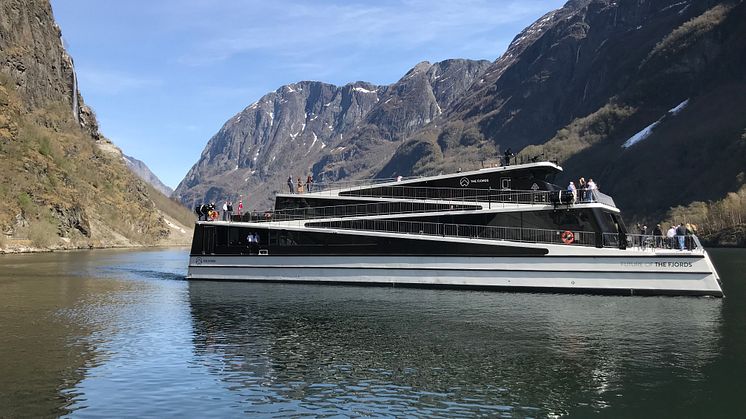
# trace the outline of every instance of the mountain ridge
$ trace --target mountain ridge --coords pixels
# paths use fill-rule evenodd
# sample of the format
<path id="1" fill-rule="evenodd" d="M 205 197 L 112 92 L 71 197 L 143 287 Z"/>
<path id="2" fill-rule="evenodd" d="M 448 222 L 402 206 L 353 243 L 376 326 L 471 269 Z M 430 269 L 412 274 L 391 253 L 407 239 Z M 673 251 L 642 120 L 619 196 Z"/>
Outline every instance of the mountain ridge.
<path id="1" fill-rule="evenodd" d="M 123 153 L 122 157 L 127 167 L 141 179 L 153 187 L 158 191 L 167 197 L 170 197 L 173 193 L 173 189 L 163 183 L 150 169 L 145 163 L 131 156 L 129 156 Z"/>
<path id="2" fill-rule="evenodd" d="M 741 136 L 746 130 L 745 102 L 746 83 L 742 69 L 746 63 L 746 8 L 743 1 L 665 0 L 651 2 L 603 0 L 574 0 L 546 14 L 517 34 L 503 55 L 471 72 L 461 69 L 463 83 L 445 103 L 433 102 L 432 80 L 426 76 L 432 63 L 419 63 L 398 82 L 375 91 L 380 100 L 353 130 L 345 131 L 323 151 L 299 157 L 284 169 L 295 177 L 310 170 L 319 181 L 403 175 L 424 175 L 494 163 L 505 150 L 520 151 L 519 158 L 559 159 L 567 171 L 557 181 L 563 183 L 581 176 L 594 177 L 617 201 L 631 220 L 653 221 L 666 218 L 668 209 L 693 202 L 719 199 L 743 186 L 746 156 Z M 244 189 L 253 188 L 260 202 L 267 203 L 271 192 L 282 190 L 287 173 L 275 178 L 255 179 L 272 184 L 257 188 L 249 178 L 235 184 Z M 190 196 L 191 200 L 216 197 L 231 190 L 231 181 L 224 181 Z M 629 139 L 658 121 L 642 141 L 632 147 L 622 147 Z M 194 176 L 191 184 L 214 181 L 215 177 Z M 688 101 L 677 115 L 663 117 L 673 108 Z M 385 106 L 396 98 L 403 107 Z"/>
<path id="3" fill-rule="evenodd" d="M 428 123 L 441 112 L 439 100 L 446 106 L 488 65 L 488 61 L 446 60 L 439 63 L 420 62 L 397 82 L 384 87 L 360 81 L 340 86 L 312 81 L 304 81 L 283 86 L 267 94 L 228 120 L 209 141 L 200 158 L 176 189 L 173 195 L 188 205 L 251 196 L 251 205 L 263 209 L 271 205 L 271 198 L 277 191 L 285 190 L 286 177 L 303 178 L 312 173 L 318 182 L 347 177 L 351 173 L 367 169 L 389 158 L 400 138 Z M 365 161 L 353 157 L 367 152 Z M 449 77 L 460 77 L 448 84 Z"/>

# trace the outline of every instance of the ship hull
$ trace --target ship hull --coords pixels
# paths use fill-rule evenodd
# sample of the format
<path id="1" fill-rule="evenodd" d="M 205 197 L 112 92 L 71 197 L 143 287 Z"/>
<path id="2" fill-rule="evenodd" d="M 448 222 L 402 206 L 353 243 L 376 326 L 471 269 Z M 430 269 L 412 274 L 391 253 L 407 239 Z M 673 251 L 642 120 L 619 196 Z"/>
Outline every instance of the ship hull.
<path id="1" fill-rule="evenodd" d="M 588 256 L 492 257 L 396 256 L 338 256 L 202 255 L 190 257 L 188 275 L 189 279 L 282 282 L 423 287 L 434 288 L 469 288 L 511 291 L 589 293 L 631 295 L 701 295 L 722 297 L 723 293 L 714 267 L 706 254 L 624 256 Z"/>

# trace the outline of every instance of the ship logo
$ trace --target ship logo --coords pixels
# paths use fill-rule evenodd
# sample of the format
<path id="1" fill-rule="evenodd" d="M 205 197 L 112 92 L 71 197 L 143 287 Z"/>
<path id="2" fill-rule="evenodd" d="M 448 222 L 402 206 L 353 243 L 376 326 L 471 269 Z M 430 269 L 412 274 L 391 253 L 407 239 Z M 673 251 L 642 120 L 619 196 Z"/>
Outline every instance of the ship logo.
<path id="1" fill-rule="evenodd" d="M 195 260 L 195 264 L 200 265 L 204 262 L 203 261 L 201 257 L 197 257 Z"/>
<path id="2" fill-rule="evenodd" d="M 470 183 L 470 182 L 469 178 L 465 177 L 462 177 L 459 182 L 461 187 L 467 187 Z"/>

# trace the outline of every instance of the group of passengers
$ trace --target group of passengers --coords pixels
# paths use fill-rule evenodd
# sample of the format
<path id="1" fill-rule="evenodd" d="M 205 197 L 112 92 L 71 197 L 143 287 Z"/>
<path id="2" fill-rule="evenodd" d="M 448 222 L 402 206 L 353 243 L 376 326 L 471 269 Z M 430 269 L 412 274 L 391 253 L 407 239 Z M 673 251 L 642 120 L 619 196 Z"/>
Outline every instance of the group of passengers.
<path id="1" fill-rule="evenodd" d="M 292 193 L 302 194 L 306 192 L 312 192 L 314 180 L 311 174 L 309 174 L 306 179 L 305 186 L 300 177 L 297 178 L 297 182 L 293 182 L 292 176 L 289 176 L 287 180 L 287 184 L 289 188 L 289 193 L 294 194 Z"/>
<path id="2" fill-rule="evenodd" d="M 585 177 L 580 177 L 578 181 L 577 187 L 574 182 L 570 180 L 567 190 L 572 196 L 572 203 L 574 204 L 578 202 L 596 202 L 596 194 L 598 190 L 598 187 L 591 177 L 586 183 Z"/>
<path id="3" fill-rule="evenodd" d="M 681 223 L 677 226 L 672 224 L 665 234 L 665 238 L 661 224 L 657 224 L 651 233 L 649 233 L 647 225 L 643 225 L 637 223 L 636 228 L 640 236 L 640 240 L 641 244 L 646 242 L 646 238 L 652 237 L 656 247 L 661 248 L 666 248 L 684 250 L 691 250 L 697 247 L 693 236 L 697 233 L 697 224 Z"/>
<path id="4" fill-rule="evenodd" d="M 198 216 L 198 221 L 212 221 L 216 220 L 221 216 L 220 211 L 218 211 L 215 203 L 211 202 L 210 204 L 202 204 L 195 206 L 195 211 Z M 222 207 L 222 221 L 232 221 L 234 209 L 232 201 L 226 200 Z M 243 212 L 243 203 L 241 198 L 238 204 L 238 216 Z"/>
<path id="5" fill-rule="evenodd" d="M 195 206 L 195 211 L 198 216 L 198 221 L 208 221 L 212 219 L 216 219 L 217 215 L 216 206 L 214 202 L 207 204 L 202 204 Z"/>

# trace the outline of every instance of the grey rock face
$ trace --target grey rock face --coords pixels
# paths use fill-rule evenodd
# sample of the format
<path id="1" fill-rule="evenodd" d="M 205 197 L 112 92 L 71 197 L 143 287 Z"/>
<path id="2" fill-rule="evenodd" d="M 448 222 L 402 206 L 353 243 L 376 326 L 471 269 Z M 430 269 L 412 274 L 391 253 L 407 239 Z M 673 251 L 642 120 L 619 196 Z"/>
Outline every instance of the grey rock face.
<path id="1" fill-rule="evenodd" d="M 91 237 L 91 229 L 89 221 L 85 212 L 80 206 L 66 207 L 60 205 L 56 205 L 51 208 L 52 216 L 57 219 L 59 223 L 60 235 L 63 237 L 68 237 L 73 229 L 77 230 L 86 237 Z"/>
<path id="2" fill-rule="evenodd" d="M 589 114 L 604 105 L 610 97 L 620 92 L 636 78 L 638 68 L 648 54 L 666 34 L 706 9 L 711 2 L 701 1 L 682 2 L 673 0 L 656 2 L 594 0 L 569 2 L 562 8 L 547 14 L 521 32 L 512 42 L 507 51 L 486 71 L 482 81 L 473 87 L 448 115 L 452 119 L 474 120 L 484 135 L 497 141 L 502 147 L 517 150 L 527 145 L 544 142 L 575 118 Z"/>
<path id="3" fill-rule="evenodd" d="M 51 6 L 47 1 L 4 0 L 0 5 L 0 31 L 3 35 L 0 39 L 0 48 L 3 52 L 3 60 L 0 64 L 0 71 L 9 75 L 14 79 L 19 90 L 24 96 L 26 106 L 30 109 L 39 107 L 51 101 L 64 97 L 68 98 L 72 110 L 73 95 L 78 93 L 73 91 L 74 77 L 72 61 L 63 46 L 60 29 L 56 24 L 48 25 L 43 24 L 52 14 Z"/>
<path id="4" fill-rule="evenodd" d="M 643 1 L 623 0 L 572 0 L 560 9 L 547 13 L 516 36 L 505 53 L 492 63 L 453 59 L 435 64 L 419 63 L 394 85 L 375 87 L 375 101 L 348 116 L 346 124 L 332 125 L 328 136 L 318 137 L 325 147 L 300 155 L 291 147 L 275 157 L 275 166 L 260 165 L 260 152 L 252 177 L 244 173 L 234 176 L 225 161 L 228 147 L 237 160 L 252 160 L 255 150 L 237 147 L 244 141 L 253 141 L 269 147 L 284 147 L 294 139 L 294 129 L 269 136 L 264 131 L 278 133 L 262 125 L 238 133 L 225 131 L 234 117 L 208 145 L 202 157 L 176 191 L 186 203 L 248 191 L 268 207 L 271 193 L 282 190 L 287 176 L 302 177 L 310 171 L 319 180 L 433 173 L 479 162 L 509 148 L 515 151 L 546 143 L 572 157 L 564 163 L 569 172 L 591 171 L 624 208 L 649 213 L 696 199 L 714 199 L 737 188 L 743 167 L 742 147 L 734 144 L 745 126 L 741 92 L 746 91 L 743 69 L 746 45 L 743 22 L 746 17 L 744 1 L 682 0 Z M 645 154 L 646 145 L 619 151 L 622 142 L 690 97 L 688 112 L 699 112 L 699 121 L 720 121 L 716 123 L 696 123 L 690 118 L 668 118 L 652 138 L 658 138 L 659 146 Z M 670 195 L 657 192 L 678 183 L 656 172 L 663 164 L 669 174 L 684 166 L 692 168 Z M 700 149 L 721 159 L 717 167 L 682 151 L 683 138 L 695 134 L 683 149 Z M 655 158 L 664 155 L 676 155 L 662 163 Z M 295 111 L 295 124 L 302 121 Z"/>
<path id="5" fill-rule="evenodd" d="M 497 149 L 518 151 L 532 144 L 524 156 L 531 157 L 547 152 L 543 157 L 572 156 L 563 163 L 568 179 L 592 176 L 632 215 L 655 214 L 692 201 L 718 199 L 743 184 L 744 149 L 738 135 L 746 125 L 743 109 L 746 86 L 743 65 L 746 54 L 746 5 L 743 1 L 721 2 L 707 0 L 642 2 L 638 1 L 589 0 L 568 2 L 563 8 L 546 14 L 519 34 L 507 50 L 440 118 L 436 128 L 433 123 L 406 138 L 383 174 L 404 170 L 401 174 L 428 174 L 441 170 L 450 158 L 464 160 L 469 142 L 464 143 L 462 132 L 473 132 L 493 143 Z M 679 116 L 665 119 L 646 141 L 637 146 L 623 149 L 620 144 L 688 99 L 688 106 Z"/>
<path id="6" fill-rule="evenodd" d="M 162 182 L 149 168 L 145 163 L 133 157 L 125 155 L 121 155 L 128 168 L 140 178 L 168 197 L 173 193 L 173 189 L 162 183 Z"/>
<path id="7" fill-rule="evenodd" d="M 366 83 L 359 82 L 340 87 L 320 82 L 306 81 L 281 87 L 274 92 L 268 94 L 233 117 L 210 139 L 200 158 L 177 188 L 175 194 L 183 202 L 191 205 L 205 201 L 217 201 L 229 198 L 235 199 L 240 194 L 253 197 L 258 191 L 277 190 L 289 176 L 306 178 L 313 161 L 343 139 L 343 133 L 355 127 L 378 101 L 382 88 Z"/>
<path id="8" fill-rule="evenodd" d="M 27 110 L 36 109 L 62 100 L 69 103 L 70 116 L 96 139 L 101 137 L 97 121 L 91 110 L 85 104 L 79 91 L 72 57 L 66 52 L 60 28 L 54 21 L 50 3 L 46 0 L 5 0 L 0 3 L 0 56 L 0 75 L 5 74 L 12 79 L 17 89 L 23 96 L 23 104 Z"/>
<path id="9" fill-rule="evenodd" d="M 340 87 L 319 82 L 306 81 L 284 86 L 266 95 L 229 120 L 209 141 L 201 157 L 177 188 L 174 195 L 187 205 L 244 197 L 254 209 L 271 206 L 273 193 L 285 190 L 287 177 L 304 180 L 311 173 L 317 181 L 328 181 L 346 177 L 383 164 L 393 154 L 398 140 L 438 117 L 447 106 L 466 89 L 489 63 L 485 61 L 450 60 L 439 63 L 420 63 L 395 84 L 388 86 L 376 86 L 361 81 Z"/>

